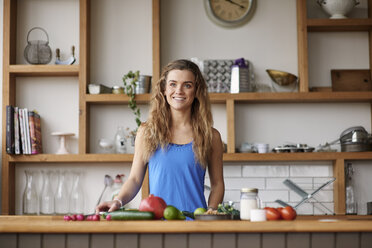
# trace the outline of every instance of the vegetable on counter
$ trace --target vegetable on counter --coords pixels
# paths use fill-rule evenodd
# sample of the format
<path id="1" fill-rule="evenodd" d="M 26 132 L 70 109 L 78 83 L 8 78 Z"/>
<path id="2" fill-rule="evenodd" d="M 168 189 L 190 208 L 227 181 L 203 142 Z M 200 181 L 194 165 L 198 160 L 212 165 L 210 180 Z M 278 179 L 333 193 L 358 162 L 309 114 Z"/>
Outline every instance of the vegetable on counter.
<path id="1" fill-rule="evenodd" d="M 116 211 L 108 213 L 107 212 L 106 219 L 107 220 L 150 220 L 154 219 L 155 216 L 153 212 L 148 211 L 128 210 L 125 210 L 121 211 Z"/>
<path id="2" fill-rule="evenodd" d="M 267 220 L 278 220 L 282 219 L 287 220 L 292 220 L 296 219 L 297 214 L 295 210 L 290 206 L 285 206 L 287 207 L 280 207 L 276 208 L 268 207 L 263 208 L 266 210 L 266 216 Z"/>
<path id="3" fill-rule="evenodd" d="M 152 194 L 150 194 L 149 197 L 146 198 L 142 200 L 139 206 L 139 211 L 146 211 L 153 212 L 155 216 L 155 219 L 159 219 L 163 218 L 164 214 L 164 211 L 167 206 L 167 205 L 164 200 L 160 197 L 155 196 Z"/>

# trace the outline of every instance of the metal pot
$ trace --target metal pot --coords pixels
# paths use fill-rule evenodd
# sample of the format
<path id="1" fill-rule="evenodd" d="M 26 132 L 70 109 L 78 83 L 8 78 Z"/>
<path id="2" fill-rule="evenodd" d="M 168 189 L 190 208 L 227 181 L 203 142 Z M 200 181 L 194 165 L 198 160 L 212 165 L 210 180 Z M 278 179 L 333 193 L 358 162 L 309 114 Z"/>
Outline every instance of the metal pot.
<path id="1" fill-rule="evenodd" d="M 354 126 L 356 127 L 351 127 L 343 131 L 340 136 L 341 150 L 343 152 L 358 152 L 367 151 L 371 150 L 371 139 L 367 131 L 361 126 Z"/>

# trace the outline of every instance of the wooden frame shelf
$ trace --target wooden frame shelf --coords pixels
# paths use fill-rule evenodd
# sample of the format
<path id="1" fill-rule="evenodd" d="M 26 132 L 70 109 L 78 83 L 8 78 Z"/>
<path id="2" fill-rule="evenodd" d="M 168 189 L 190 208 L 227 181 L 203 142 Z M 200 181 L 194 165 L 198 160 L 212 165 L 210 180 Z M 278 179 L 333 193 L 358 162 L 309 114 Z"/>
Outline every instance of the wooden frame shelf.
<path id="1" fill-rule="evenodd" d="M 256 162 L 279 161 L 287 161 L 291 162 L 298 161 L 331 161 L 339 159 L 348 160 L 372 160 L 372 152 L 313 152 L 309 153 L 267 153 L 263 154 L 253 153 L 223 153 L 223 162 Z M 116 162 L 126 162 L 131 163 L 133 159 L 133 154 L 68 154 L 64 155 L 48 154 L 39 154 L 37 155 L 8 155 L 8 161 L 14 163 L 80 163 L 109 162 L 107 163 Z"/>
<path id="2" fill-rule="evenodd" d="M 278 93 L 271 92 L 263 93 L 250 92 L 233 94 L 227 93 L 209 93 L 211 103 L 225 103 L 229 100 L 233 100 L 240 103 L 302 103 L 347 102 L 372 102 L 372 91 L 366 92 L 308 92 Z M 86 94 L 86 103 L 105 104 L 113 104 L 128 103 L 129 97 L 124 94 Z M 135 98 L 138 103 L 146 104 L 150 102 L 151 94 L 138 94 Z"/>
<path id="3" fill-rule="evenodd" d="M 79 65 L 10 65 L 9 68 L 9 73 L 13 75 L 20 76 L 29 76 L 33 77 L 44 76 L 78 76 L 79 74 Z"/>
<path id="4" fill-rule="evenodd" d="M 335 31 L 335 32 L 360 31 L 370 31 L 372 28 L 372 20 L 371 18 L 355 19 L 350 18 L 346 19 L 308 19 L 307 22 L 307 30 L 311 32 L 315 32 L 324 31 L 330 32 Z"/>

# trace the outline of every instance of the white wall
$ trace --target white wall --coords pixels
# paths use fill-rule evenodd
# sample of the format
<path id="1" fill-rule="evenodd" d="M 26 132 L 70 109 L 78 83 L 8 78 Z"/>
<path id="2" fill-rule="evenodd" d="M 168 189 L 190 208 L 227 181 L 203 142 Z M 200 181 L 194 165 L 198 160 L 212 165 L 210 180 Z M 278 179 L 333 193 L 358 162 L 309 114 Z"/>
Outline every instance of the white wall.
<path id="1" fill-rule="evenodd" d="M 272 84 L 264 69 L 270 68 L 282 70 L 297 74 L 296 3 L 291 0 L 259 0 L 254 16 L 247 25 L 234 29 L 226 29 L 217 26 L 209 20 L 204 10 L 203 1 L 197 0 L 161 0 L 161 61 L 163 65 L 174 59 L 197 57 L 201 59 L 232 59 L 243 57 L 250 60 L 254 65 L 257 82 L 268 86 Z M 267 142 L 272 147 L 288 142 L 303 143 L 313 146 L 336 139 L 343 130 L 354 125 L 362 125 L 371 132 L 370 105 L 362 103 L 344 104 L 330 104 L 239 104 L 236 108 L 237 147 L 243 142 Z M 112 0 L 108 1 L 92 0 L 91 39 L 91 82 L 105 84 L 109 86 L 122 85 L 121 76 L 129 70 L 140 70 L 142 74 L 151 74 L 152 67 L 151 20 L 151 0 L 131 1 Z M 67 142 L 72 153 L 77 153 L 78 107 L 78 83 L 76 78 L 19 78 L 17 82 L 17 106 L 38 109 L 42 117 L 44 149 L 46 153 L 53 153 L 58 146 L 57 139 L 49 134 L 53 131 L 67 131 L 76 133 L 76 136 Z M 39 25 L 47 29 L 53 52 L 57 46 L 62 49 L 62 56 L 68 56 L 70 47 L 73 43 L 78 50 L 78 0 L 61 1 L 19 0 L 18 38 L 17 43 L 17 63 L 25 63 L 22 56 L 26 41 L 27 32 L 31 27 Z M 368 36 L 363 33 L 337 33 L 327 34 L 311 33 L 309 37 L 309 54 L 310 86 L 331 86 L 329 69 L 368 68 Z M 124 106 L 106 106 L 96 105 L 91 107 L 91 152 L 99 152 L 98 140 L 103 137 L 112 138 L 118 125 L 133 128 L 135 124 L 130 111 Z M 103 174 L 129 173 L 129 164 L 47 164 L 40 165 L 29 165 L 34 170 L 66 168 L 70 170 L 83 170 L 87 203 L 86 212 L 89 213 L 103 187 Z M 265 191 L 266 202 L 272 202 L 272 198 L 267 195 L 279 193 L 270 188 L 270 176 L 263 178 L 265 187 L 261 187 L 260 174 L 262 164 L 239 163 L 233 166 L 225 166 L 225 170 L 227 190 L 225 199 L 238 201 L 240 186 L 230 186 L 235 177 L 241 178 L 247 182 L 259 182 L 256 186 Z M 372 193 L 367 191 L 366 175 L 371 175 L 370 162 L 354 163 L 358 170 L 359 190 L 358 196 L 365 201 L 372 201 Z M 224 105 L 213 105 L 213 111 L 216 127 L 220 130 L 223 140 L 227 141 L 225 110 Z M 21 196 L 24 185 L 23 171 L 29 164 L 18 165 L 16 173 L 17 187 L 17 213 L 20 213 Z M 310 190 L 317 186 L 316 181 L 331 177 L 331 173 L 316 175 L 306 172 L 306 168 L 312 164 L 300 164 L 303 168 L 304 177 L 311 181 Z M 365 0 L 350 15 L 365 16 Z M 309 4 L 310 16 L 325 15 L 313 4 Z M 144 121 L 147 116 L 147 107 L 141 107 Z M 246 165 L 252 166 L 256 172 L 251 175 Z M 288 164 L 288 168 L 296 168 L 297 164 Z M 329 163 L 322 163 L 323 168 L 329 168 Z M 332 204 L 333 199 L 327 198 L 325 202 Z M 35 92 L 39 92 L 39 97 L 35 98 Z M 273 169 L 279 163 L 272 163 Z M 290 201 L 290 192 L 286 192 Z M 56 101 L 48 101 L 49 97 Z M 304 182 L 301 178 L 294 179 Z M 139 198 L 133 204 L 138 204 Z"/>

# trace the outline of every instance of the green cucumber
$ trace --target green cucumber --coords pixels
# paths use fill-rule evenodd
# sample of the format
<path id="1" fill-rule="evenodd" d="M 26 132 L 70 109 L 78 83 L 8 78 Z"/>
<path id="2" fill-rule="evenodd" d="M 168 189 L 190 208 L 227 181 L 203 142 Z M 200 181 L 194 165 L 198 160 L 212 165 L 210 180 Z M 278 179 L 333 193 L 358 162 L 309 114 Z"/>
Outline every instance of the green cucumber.
<path id="1" fill-rule="evenodd" d="M 108 213 L 106 217 L 109 215 L 111 216 L 111 220 L 149 220 L 154 219 L 154 214 L 153 212 L 145 211 L 127 210 L 125 211 L 117 211 L 109 213 Z"/>

